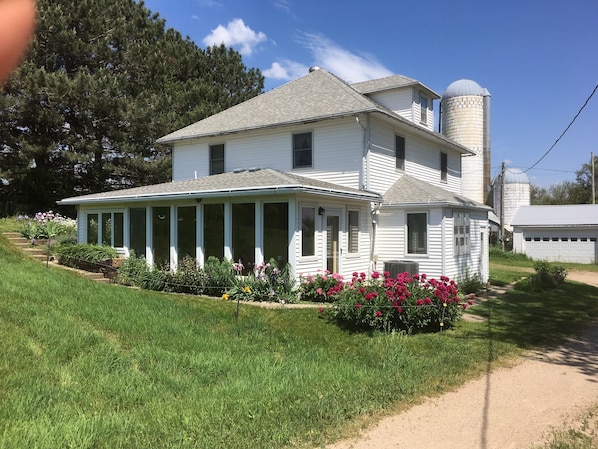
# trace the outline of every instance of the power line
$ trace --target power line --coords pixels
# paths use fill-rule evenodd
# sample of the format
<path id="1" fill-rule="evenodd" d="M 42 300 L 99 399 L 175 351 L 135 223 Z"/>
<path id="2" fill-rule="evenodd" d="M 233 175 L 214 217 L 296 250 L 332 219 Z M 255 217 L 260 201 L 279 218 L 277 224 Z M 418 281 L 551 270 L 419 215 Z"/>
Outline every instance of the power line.
<path id="1" fill-rule="evenodd" d="M 552 150 L 566 133 L 575 121 L 589 102 L 592 97 L 598 88 L 598 84 L 597 83 L 592 92 L 586 100 L 585 102 L 574 117 L 569 124 L 553 144 L 535 164 L 523 171 L 524 173 L 532 169 L 542 161 Z"/>

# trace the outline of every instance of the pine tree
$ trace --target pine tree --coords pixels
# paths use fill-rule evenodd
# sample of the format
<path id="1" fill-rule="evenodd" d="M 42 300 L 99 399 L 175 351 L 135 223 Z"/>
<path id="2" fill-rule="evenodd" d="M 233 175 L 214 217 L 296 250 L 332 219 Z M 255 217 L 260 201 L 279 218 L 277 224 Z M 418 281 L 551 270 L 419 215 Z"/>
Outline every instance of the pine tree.
<path id="1" fill-rule="evenodd" d="M 155 145 L 158 137 L 257 95 L 263 90 L 263 77 L 258 69 L 246 69 L 238 52 L 223 46 L 202 49 L 173 29 L 166 29 L 164 20 L 149 11 L 143 3 L 130 0 L 38 0 L 38 26 L 27 57 L 5 86 L 0 98 L 0 191 L 5 202 L 4 212 L 33 211 L 55 208 L 56 200 L 69 196 L 167 181 L 170 176 L 170 155 L 168 147 Z"/>

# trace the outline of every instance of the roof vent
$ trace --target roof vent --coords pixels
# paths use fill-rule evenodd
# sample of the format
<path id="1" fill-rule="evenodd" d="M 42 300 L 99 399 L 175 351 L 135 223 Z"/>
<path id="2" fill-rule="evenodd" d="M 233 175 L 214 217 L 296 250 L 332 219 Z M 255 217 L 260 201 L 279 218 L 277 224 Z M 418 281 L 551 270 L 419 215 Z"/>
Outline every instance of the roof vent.
<path id="1" fill-rule="evenodd" d="M 319 70 L 320 70 L 320 67 L 318 66 L 311 66 L 309 69 L 309 73 Z"/>

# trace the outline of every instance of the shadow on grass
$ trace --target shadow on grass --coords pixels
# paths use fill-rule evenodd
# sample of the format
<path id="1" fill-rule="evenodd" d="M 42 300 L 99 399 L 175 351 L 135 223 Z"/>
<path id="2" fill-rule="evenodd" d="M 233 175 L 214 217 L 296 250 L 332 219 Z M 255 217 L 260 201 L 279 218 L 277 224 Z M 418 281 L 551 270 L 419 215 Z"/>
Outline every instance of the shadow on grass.
<path id="1" fill-rule="evenodd" d="M 594 326 L 598 321 L 598 288 L 574 282 L 566 282 L 558 288 L 550 291 L 536 292 L 512 290 L 497 298 L 485 302 L 475 307 L 472 312 L 488 319 L 488 325 L 472 331 L 469 335 L 514 344 L 523 349 L 539 349 L 538 354 L 543 353 L 542 359 L 551 362 L 577 366 L 586 374 L 598 376 L 598 329 Z"/>

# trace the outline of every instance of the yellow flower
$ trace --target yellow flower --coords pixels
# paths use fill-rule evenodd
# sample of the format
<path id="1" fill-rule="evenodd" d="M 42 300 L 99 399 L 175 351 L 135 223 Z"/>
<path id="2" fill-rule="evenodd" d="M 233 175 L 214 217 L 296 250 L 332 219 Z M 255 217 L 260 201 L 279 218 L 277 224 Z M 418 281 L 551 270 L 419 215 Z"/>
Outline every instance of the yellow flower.
<path id="1" fill-rule="evenodd" d="M 442 306 L 447 307 L 447 303 L 446 302 L 442 304 L 444 305 Z"/>
<path id="2" fill-rule="evenodd" d="M 251 293 L 251 290 L 249 286 L 245 286 L 247 287 L 244 287 L 244 291 L 247 293 Z"/>
<path id="3" fill-rule="evenodd" d="M 229 299 L 229 295 L 226 293 L 225 292 L 222 296 L 222 299 L 226 301 Z"/>

